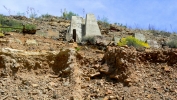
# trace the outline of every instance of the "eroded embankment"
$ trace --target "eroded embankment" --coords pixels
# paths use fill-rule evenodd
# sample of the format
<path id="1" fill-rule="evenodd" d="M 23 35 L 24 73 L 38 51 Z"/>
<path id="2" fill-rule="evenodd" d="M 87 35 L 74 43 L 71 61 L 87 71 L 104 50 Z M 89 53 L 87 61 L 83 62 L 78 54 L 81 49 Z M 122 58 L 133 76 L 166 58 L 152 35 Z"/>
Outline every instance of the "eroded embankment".
<path id="1" fill-rule="evenodd" d="M 121 47 L 120 48 L 114 47 L 110 47 L 107 52 L 106 52 L 102 61 L 102 65 L 103 67 L 99 70 L 104 73 L 110 75 L 111 78 L 114 78 L 121 82 L 122 82 L 128 85 L 129 82 L 131 81 L 135 81 L 132 76 L 136 71 L 139 67 L 140 70 L 144 65 L 144 69 L 151 66 L 158 67 L 156 66 L 161 66 L 161 69 L 164 69 L 164 73 L 167 72 L 171 72 L 172 70 L 176 70 L 177 66 L 177 59 L 175 59 L 177 56 L 177 50 L 173 49 L 161 50 L 152 50 L 148 49 L 142 52 L 137 51 L 135 48 Z"/>
<path id="2" fill-rule="evenodd" d="M 10 99 L 14 98 L 21 99 L 27 99 L 31 98 L 36 99 L 42 98 L 63 99 L 79 99 L 77 100 L 86 99 L 103 99 L 107 100 L 112 98 L 113 99 L 121 99 L 125 98 L 130 99 L 162 99 L 169 98 L 173 99 L 177 97 L 177 73 L 177 60 L 174 58 L 177 57 L 177 51 L 169 49 L 167 50 L 147 50 L 140 52 L 134 48 L 130 47 L 108 47 L 106 52 L 99 51 L 95 51 L 95 54 L 91 54 L 88 50 L 87 53 L 77 52 L 73 49 L 67 49 L 58 51 L 42 52 L 29 52 L 8 48 L 2 48 L 0 55 L 0 76 L 2 80 L 0 82 L 1 91 L 3 91 L 0 97 L 4 97 Z M 125 92 L 124 88 L 128 86 Z M 104 52 L 104 57 L 98 55 L 103 55 Z"/>
<path id="3" fill-rule="evenodd" d="M 21 50 L 14 49 L 8 48 L 2 48 L 1 52 L 0 53 L 0 77 L 3 79 L 8 79 L 11 83 L 12 80 L 20 83 L 16 83 L 17 85 L 10 85 L 13 83 L 3 84 L 0 86 L 3 91 L 7 91 L 7 94 L 3 92 L 3 95 L 0 97 L 6 97 L 10 99 L 14 98 L 23 99 L 27 99 L 31 98 L 30 94 L 40 95 L 40 93 L 34 93 L 32 92 L 34 87 L 44 87 L 38 90 L 45 91 L 46 88 L 49 88 L 46 84 L 51 84 L 57 87 L 59 86 L 60 81 L 55 80 L 56 82 L 55 84 L 53 79 L 51 82 L 51 78 L 57 78 L 65 81 L 66 82 L 60 84 L 61 86 L 65 84 L 67 88 L 63 88 L 63 90 L 58 88 L 58 91 L 54 90 L 51 90 L 56 93 L 49 93 L 52 91 L 48 91 L 43 94 L 50 95 L 51 95 L 55 94 L 54 98 L 60 99 L 73 98 L 78 99 L 80 100 L 82 96 L 81 87 L 79 84 L 81 83 L 80 75 L 81 73 L 79 66 L 76 62 L 76 54 L 75 49 L 69 49 L 57 51 L 45 52 L 28 52 Z M 14 88 L 19 86 L 19 85 L 28 86 L 25 88 L 29 90 L 27 90 L 23 89 L 27 92 L 20 94 L 21 93 L 17 94 L 22 90 L 17 89 L 17 90 Z M 11 94 L 15 91 L 18 91 L 15 97 Z M 63 98 L 59 98 L 57 94 L 62 95 Z M 4 85 L 9 85 L 9 88 L 5 88 Z M 1 82 L 0 82 L 1 83 L 5 83 L 8 81 L 6 80 Z M 63 91 L 66 90 L 65 94 L 64 92 L 59 93 L 59 91 Z M 37 96 L 31 96 L 35 99 L 37 99 Z M 43 84 L 41 83 L 45 83 L 45 85 L 46 86 L 39 86 Z M 46 98 L 45 96 L 41 96 L 40 98 Z M 43 81 L 40 82 L 41 78 Z M 64 78 L 65 77 L 70 77 L 68 78 Z M 76 90 L 77 91 L 72 91 L 72 90 Z M 25 94 L 27 95 L 25 98 Z M 11 88 L 13 87 L 14 89 Z"/>

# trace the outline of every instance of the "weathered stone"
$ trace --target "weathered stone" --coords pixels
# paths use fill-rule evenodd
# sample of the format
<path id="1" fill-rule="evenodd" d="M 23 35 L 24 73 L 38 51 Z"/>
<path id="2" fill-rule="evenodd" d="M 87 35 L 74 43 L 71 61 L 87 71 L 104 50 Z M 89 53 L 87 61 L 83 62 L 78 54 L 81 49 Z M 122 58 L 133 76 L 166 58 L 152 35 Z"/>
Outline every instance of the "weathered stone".
<path id="1" fill-rule="evenodd" d="M 109 67 L 105 65 L 104 66 L 102 65 L 101 69 L 100 67 L 100 72 L 104 73 L 105 74 L 109 74 L 110 72 L 109 71 Z"/>
<path id="2" fill-rule="evenodd" d="M 112 90 L 108 89 L 106 92 L 106 94 L 112 94 L 114 92 Z"/>
<path id="3" fill-rule="evenodd" d="M 80 42 L 81 41 L 82 35 L 82 21 L 83 19 L 81 17 L 77 16 L 72 16 L 70 30 L 69 29 L 69 33 L 66 34 L 66 40 L 69 41 L 70 41 L 71 38 L 72 40 L 73 34 L 73 30 L 75 29 L 77 34 L 77 36 L 76 34 L 77 40 L 75 41 Z"/>
<path id="4" fill-rule="evenodd" d="M 14 70 L 15 68 L 15 70 L 19 68 L 20 66 L 15 59 L 11 59 L 10 61 L 11 65 L 11 69 Z"/>
<path id="5" fill-rule="evenodd" d="M 50 82 L 50 84 L 49 82 L 50 86 L 56 86 L 54 87 L 58 86 L 58 84 L 54 82 Z"/>
<path id="6" fill-rule="evenodd" d="M 26 43 L 28 45 L 38 45 L 38 44 L 36 40 L 27 40 Z"/>
<path id="7" fill-rule="evenodd" d="M 55 51 L 49 51 L 45 52 L 47 51 L 39 52 L 29 52 L 22 50 L 15 49 L 9 48 L 3 48 L 1 49 L 2 53 L 9 54 L 13 55 L 11 56 L 18 55 L 23 55 L 28 56 L 33 55 L 37 56 L 38 55 L 55 55 L 59 53 Z"/>
<path id="8" fill-rule="evenodd" d="M 32 84 L 32 87 L 36 88 L 40 86 L 37 84 Z"/>
<path id="9" fill-rule="evenodd" d="M 73 33 L 74 34 L 74 38 L 74 41 L 76 38 L 76 42 L 79 42 L 80 43 L 83 37 L 96 36 L 101 36 L 101 33 L 96 20 L 95 16 L 92 14 L 87 14 L 86 20 L 81 17 L 77 16 L 72 16 L 71 23 L 70 27 L 68 28 L 69 32 L 66 33 L 66 37 L 65 35 L 67 41 L 71 41 L 69 40 L 73 39 Z M 76 33 L 75 35 L 74 33 L 76 32 Z"/>
<path id="10" fill-rule="evenodd" d="M 147 42 L 150 46 L 152 48 L 160 48 L 160 47 L 157 42 L 158 41 L 151 40 L 147 40 Z"/>
<path id="11" fill-rule="evenodd" d="M 120 40 L 122 38 L 118 37 L 114 37 L 113 40 L 115 45 L 117 45 L 117 44 Z"/>
<path id="12" fill-rule="evenodd" d="M 135 38 L 145 42 L 146 40 L 145 36 L 143 34 L 139 33 L 134 33 L 134 35 L 133 35 Z"/>
<path id="13" fill-rule="evenodd" d="M 85 36 L 90 36 L 101 35 L 100 29 L 99 28 L 95 17 L 94 14 L 88 14 L 86 15 L 86 19 L 85 32 Z"/>
<path id="14" fill-rule="evenodd" d="M 111 42 L 105 38 L 107 37 L 96 35 L 98 36 L 94 36 L 94 41 L 97 42 L 93 44 L 108 46 L 107 45 Z"/>
<path id="15" fill-rule="evenodd" d="M 96 72 L 96 73 L 88 75 L 91 77 L 94 77 L 100 75 L 100 72 Z"/>
<path id="16" fill-rule="evenodd" d="M 109 100 L 109 96 L 107 96 L 102 99 L 104 100 Z"/>
<path id="17" fill-rule="evenodd" d="M 111 99 L 116 99 L 118 97 L 114 96 L 109 96 L 110 99 L 113 100 Z"/>

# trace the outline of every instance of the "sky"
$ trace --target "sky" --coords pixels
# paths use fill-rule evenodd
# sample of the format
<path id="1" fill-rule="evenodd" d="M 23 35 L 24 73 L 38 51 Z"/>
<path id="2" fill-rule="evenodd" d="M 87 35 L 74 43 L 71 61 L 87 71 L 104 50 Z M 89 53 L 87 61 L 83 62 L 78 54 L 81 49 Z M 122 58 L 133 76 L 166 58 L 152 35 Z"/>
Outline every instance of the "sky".
<path id="1" fill-rule="evenodd" d="M 82 17 L 86 17 L 84 16 L 88 13 L 96 14 L 95 15 L 96 18 L 101 20 L 106 18 L 109 23 L 119 23 L 125 25 L 130 28 L 133 28 L 148 29 L 150 25 L 150 27 L 158 30 L 160 30 L 172 32 L 177 32 L 177 0 L 1 0 L 0 3 L 0 14 L 9 15 L 16 15 L 19 13 L 24 13 L 25 15 L 29 15 L 29 13 L 27 14 L 28 9 L 32 8 L 39 17 L 42 14 L 50 14 L 56 16 L 61 16 L 64 9 L 69 12 L 70 11 L 71 11 L 77 14 Z"/>

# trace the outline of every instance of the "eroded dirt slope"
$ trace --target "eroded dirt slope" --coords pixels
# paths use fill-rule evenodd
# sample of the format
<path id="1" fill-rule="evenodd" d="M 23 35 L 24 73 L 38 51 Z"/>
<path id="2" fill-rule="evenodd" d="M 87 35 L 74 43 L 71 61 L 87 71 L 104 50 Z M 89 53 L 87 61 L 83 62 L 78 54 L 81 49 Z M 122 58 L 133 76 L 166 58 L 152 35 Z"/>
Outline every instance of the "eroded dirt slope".
<path id="1" fill-rule="evenodd" d="M 125 100 L 176 100 L 177 96 L 177 62 L 175 58 L 177 57 L 177 51 L 173 49 L 155 50 L 148 49 L 144 51 L 138 51 L 132 47 L 107 47 L 106 51 L 99 50 L 97 46 L 89 45 L 79 45 L 75 43 L 69 43 L 52 39 L 50 38 L 33 35 L 25 35 L 14 33 L 10 35 L 0 39 L 0 48 L 1 46 L 0 55 L 0 99 L 5 100 L 50 100 L 54 99 L 59 100 Z"/>

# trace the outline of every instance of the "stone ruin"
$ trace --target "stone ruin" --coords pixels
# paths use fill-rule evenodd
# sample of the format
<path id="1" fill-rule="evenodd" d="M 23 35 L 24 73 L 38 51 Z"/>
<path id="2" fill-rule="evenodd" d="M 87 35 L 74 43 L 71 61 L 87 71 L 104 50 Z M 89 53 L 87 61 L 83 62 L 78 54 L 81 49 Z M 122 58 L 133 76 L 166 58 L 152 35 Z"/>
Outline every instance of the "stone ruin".
<path id="1" fill-rule="evenodd" d="M 72 39 L 74 39 L 74 41 L 78 43 L 81 42 L 83 37 L 96 36 L 101 36 L 101 33 L 99 27 L 97 23 L 97 21 L 94 15 L 95 14 L 87 14 L 86 17 L 86 19 L 83 18 L 78 16 L 72 16 L 71 23 L 67 33 L 66 34 L 66 40 L 69 41 Z"/>
<path id="2" fill-rule="evenodd" d="M 101 33 L 96 19 L 94 15 L 95 14 L 87 14 L 86 17 L 86 19 L 83 18 L 78 16 L 72 16 L 71 20 L 70 27 L 68 27 L 68 30 L 65 36 L 65 39 L 68 41 L 73 40 L 73 42 L 77 42 L 78 43 L 82 42 L 82 40 L 84 37 L 97 36 L 101 36 Z M 157 41 L 149 40 L 147 40 L 145 36 L 143 34 L 139 33 L 135 33 L 133 34 L 132 35 L 132 36 L 139 40 L 146 42 L 151 46 L 149 47 L 155 48 L 159 48 L 159 43 L 158 45 Z M 114 44 L 116 44 L 120 41 L 121 37 L 115 37 L 113 38 Z M 105 40 L 105 41 L 107 40 L 100 38 L 102 39 L 98 41 L 102 41 Z M 108 44 L 106 43 L 105 43 L 103 44 Z"/>

